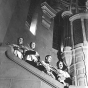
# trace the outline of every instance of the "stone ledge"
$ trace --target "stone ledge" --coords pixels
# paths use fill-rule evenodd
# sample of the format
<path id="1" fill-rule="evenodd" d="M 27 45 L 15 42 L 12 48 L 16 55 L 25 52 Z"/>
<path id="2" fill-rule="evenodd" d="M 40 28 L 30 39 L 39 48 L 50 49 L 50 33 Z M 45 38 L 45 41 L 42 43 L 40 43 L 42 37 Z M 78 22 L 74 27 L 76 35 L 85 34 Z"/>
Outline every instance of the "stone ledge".
<path id="1" fill-rule="evenodd" d="M 11 52 L 11 48 L 9 48 L 6 52 L 7 57 L 11 60 L 18 64 L 19 65 L 23 68 L 30 72 L 31 73 L 36 76 L 41 80 L 45 82 L 47 84 L 54 88 L 64 88 L 64 85 L 55 80 L 46 74 L 37 69 L 24 61 L 18 58 Z"/>

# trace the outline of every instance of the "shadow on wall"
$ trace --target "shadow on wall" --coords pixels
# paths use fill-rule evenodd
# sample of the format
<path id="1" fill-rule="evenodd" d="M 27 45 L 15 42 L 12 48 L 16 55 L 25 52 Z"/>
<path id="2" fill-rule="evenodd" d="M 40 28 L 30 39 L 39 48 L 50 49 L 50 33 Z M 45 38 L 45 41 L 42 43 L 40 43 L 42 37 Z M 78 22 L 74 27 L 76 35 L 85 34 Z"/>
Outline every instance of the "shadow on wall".
<path id="1" fill-rule="evenodd" d="M 0 46 L 2 46 L 2 43 L 0 43 Z"/>
<path id="2" fill-rule="evenodd" d="M 15 43 L 17 42 L 17 38 L 22 37 L 26 40 L 26 39 L 30 37 L 27 35 L 29 35 L 27 30 L 25 30 L 25 23 L 28 12 L 29 7 L 30 3 L 31 0 L 26 1 L 28 0 L 17 0 L 13 13 L 11 17 L 11 19 L 8 27 L 3 41 L 3 44 L 7 45 L 8 41 L 10 44 Z"/>

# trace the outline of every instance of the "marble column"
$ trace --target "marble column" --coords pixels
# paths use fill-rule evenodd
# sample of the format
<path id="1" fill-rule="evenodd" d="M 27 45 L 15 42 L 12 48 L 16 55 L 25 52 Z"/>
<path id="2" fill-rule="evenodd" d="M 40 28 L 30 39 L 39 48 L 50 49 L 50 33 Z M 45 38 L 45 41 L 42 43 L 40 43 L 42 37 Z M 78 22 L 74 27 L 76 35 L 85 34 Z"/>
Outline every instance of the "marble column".
<path id="1" fill-rule="evenodd" d="M 70 23 L 69 18 L 70 18 L 72 14 L 71 11 L 64 11 L 62 14 L 64 25 L 63 24 L 64 29 L 63 42 L 64 49 L 63 50 L 63 54 L 62 58 L 65 64 L 68 68 L 68 72 L 69 71 L 69 67 L 71 63 L 72 58 L 72 54 L 71 47 L 72 46 L 71 41 L 71 36 Z"/>
<path id="2" fill-rule="evenodd" d="M 71 19 L 69 19 L 71 24 L 72 42 L 73 40 L 72 47 L 73 45 L 72 50 L 72 63 L 70 67 L 70 74 L 72 75 L 73 83 L 74 85 L 79 86 L 88 86 L 88 69 L 87 71 L 88 67 L 88 43 L 87 39 L 88 33 L 88 25 L 87 27 L 88 23 L 87 25 L 88 19 L 88 13 L 78 13 L 80 14 L 76 14 L 69 18 Z"/>

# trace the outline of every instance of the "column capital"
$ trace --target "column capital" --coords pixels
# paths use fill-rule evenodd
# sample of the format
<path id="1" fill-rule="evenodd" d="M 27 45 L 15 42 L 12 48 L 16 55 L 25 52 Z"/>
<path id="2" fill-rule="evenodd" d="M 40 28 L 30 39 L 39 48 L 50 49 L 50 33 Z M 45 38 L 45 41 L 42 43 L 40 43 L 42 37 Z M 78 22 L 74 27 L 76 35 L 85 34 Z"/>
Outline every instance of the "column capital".
<path id="1" fill-rule="evenodd" d="M 62 17 L 69 16 L 73 15 L 72 14 L 72 12 L 70 11 L 65 11 L 62 13 Z"/>
<path id="2" fill-rule="evenodd" d="M 66 46 L 65 48 L 64 46 L 64 51 L 70 51 L 72 48 L 70 46 Z"/>
<path id="3" fill-rule="evenodd" d="M 77 19 L 88 19 L 88 13 L 86 12 L 87 13 L 82 13 L 76 14 L 70 17 L 69 20 L 72 21 L 76 20 Z"/>

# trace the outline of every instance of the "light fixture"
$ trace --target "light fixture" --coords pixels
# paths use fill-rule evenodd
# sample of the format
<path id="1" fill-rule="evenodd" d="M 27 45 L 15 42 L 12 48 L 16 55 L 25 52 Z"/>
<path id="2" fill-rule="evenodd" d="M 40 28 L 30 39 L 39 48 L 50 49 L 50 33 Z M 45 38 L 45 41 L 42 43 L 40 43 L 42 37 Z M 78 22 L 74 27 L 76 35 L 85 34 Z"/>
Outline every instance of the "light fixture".
<path id="1" fill-rule="evenodd" d="M 64 49 L 64 56 L 63 60 L 66 66 L 69 68 L 70 64 L 71 66 L 72 58 L 72 51 L 70 46 L 66 46 Z"/>

